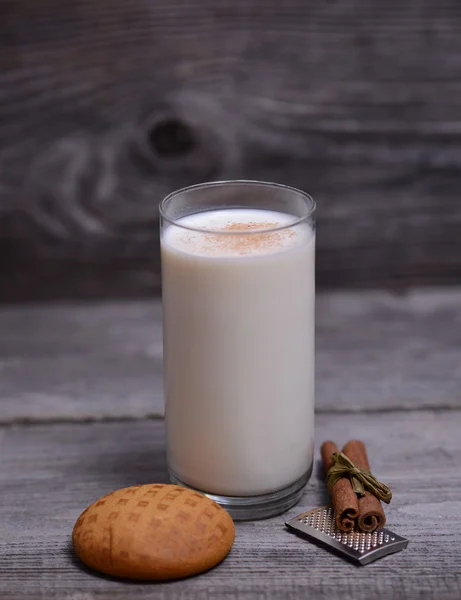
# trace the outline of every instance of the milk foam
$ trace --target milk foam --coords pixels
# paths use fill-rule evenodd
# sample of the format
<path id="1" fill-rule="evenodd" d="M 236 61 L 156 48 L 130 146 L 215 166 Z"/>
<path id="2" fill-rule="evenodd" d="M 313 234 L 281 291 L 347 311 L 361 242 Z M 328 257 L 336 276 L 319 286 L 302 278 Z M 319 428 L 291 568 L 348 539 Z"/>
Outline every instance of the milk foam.
<path id="1" fill-rule="evenodd" d="M 170 225 L 164 230 L 162 242 L 177 250 L 201 256 L 220 257 L 231 257 L 266 255 L 282 250 L 295 247 L 313 237 L 311 231 L 305 224 L 291 225 L 296 222 L 297 218 L 289 214 L 266 210 L 250 209 L 228 209 L 209 211 L 187 216 L 176 221 L 177 225 Z M 196 229 L 207 230 L 202 232 Z"/>

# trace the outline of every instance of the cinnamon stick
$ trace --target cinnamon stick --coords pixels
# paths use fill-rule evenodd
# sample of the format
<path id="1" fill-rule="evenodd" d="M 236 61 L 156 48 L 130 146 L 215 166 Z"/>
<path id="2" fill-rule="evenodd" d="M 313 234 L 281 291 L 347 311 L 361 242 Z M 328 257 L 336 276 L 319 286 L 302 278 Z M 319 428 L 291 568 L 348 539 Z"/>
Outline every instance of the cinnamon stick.
<path id="1" fill-rule="evenodd" d="M 349 478 L 343 477 L 336 482 L 330 491 L 333 507 L 336 517 L 336 524 L 339 529 L 344 532 L 349 533 L 353 531 L 356 520 L 359 514 L 359 503 L 356 495 L 352 488 Z M 321 454 L 326 473 L 330 469 L 333 463 L 331 456 L 334 453 L 339 451 L 335 443 L 331 441 L 325 441 L 321 447 Z"/>
<path id="2" fill-rule="evenodd" d="M 358 499 L 358 516 L 357 523 L 359 529 L 365 532 L 372 532 L 376 529 L 384 526 L 386 519 L 382 505 L 379 499 L 375 497 L 372 493 L 365 491 L 365 495 Z M 356 466 L 369 470 L 370 467 L 365 446 L 360 440 L 352 440 L 345 445 L 342 451 Z"/>

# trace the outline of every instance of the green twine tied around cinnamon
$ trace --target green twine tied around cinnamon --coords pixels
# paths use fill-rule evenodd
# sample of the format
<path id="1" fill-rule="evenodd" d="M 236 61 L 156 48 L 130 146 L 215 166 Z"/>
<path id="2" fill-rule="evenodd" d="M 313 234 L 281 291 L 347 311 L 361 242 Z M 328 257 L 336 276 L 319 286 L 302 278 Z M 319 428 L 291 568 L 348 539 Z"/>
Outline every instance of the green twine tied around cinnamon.
<path id="1" fill-rule="evenodd" d="M 326 475 L 326 481 L 329 492 L 331 493 L 332 488 L 339 479 L 343 477 L 349 477 L 350 479 L 353 491 L 360 497 L 365 495 L 365 490 L 367 490 L 380 500 L 388 504 L 392 498 L 391 490 L 387 486 L 376 479 L 369 470 L 358 467 L 344 454 L 335 452 L 331 456 L 333 463 Z"/>

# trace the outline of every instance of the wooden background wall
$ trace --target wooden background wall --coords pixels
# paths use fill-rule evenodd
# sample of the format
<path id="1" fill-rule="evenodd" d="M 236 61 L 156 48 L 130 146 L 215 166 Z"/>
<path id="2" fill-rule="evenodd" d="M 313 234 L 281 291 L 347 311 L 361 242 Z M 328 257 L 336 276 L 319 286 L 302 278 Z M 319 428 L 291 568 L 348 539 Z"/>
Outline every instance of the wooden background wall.
<path id="1" fill-rule="evenodd" d="M 318 200 L 318 284 L 326 286 L 403 286 L 460 282 L 461 266 L 461 2 L 457 0 L 43 0 L 0 0 L 0 299 L 4 301 L 65 297 L 134 296 L 158 290 L 158 255 L 157 206 L 163 195 L 174 188 L 210 179 L 235 178 L 269 179 L 302 187 Z"/>

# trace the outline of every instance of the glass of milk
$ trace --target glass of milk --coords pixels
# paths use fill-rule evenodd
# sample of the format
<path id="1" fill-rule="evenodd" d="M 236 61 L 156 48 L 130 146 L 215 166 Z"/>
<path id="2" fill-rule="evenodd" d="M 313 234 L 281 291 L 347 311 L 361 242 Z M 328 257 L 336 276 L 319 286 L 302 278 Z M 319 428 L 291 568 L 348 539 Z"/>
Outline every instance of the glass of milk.
<path id="1" fill-rule="evenodd" d="M 257 519 L 280 513 L 297 503 L 311 474 L 313 461 L 314 397 L 315 204 L 311 197 L 299 190 L 282 185 L 252 181 L 223 181 L 192 186 L 169 194 L 160 205 L 164 335 L 165 417 L 168 467 L 171 481 L 203 492 L 223 506 L 237 519 Z"/>

